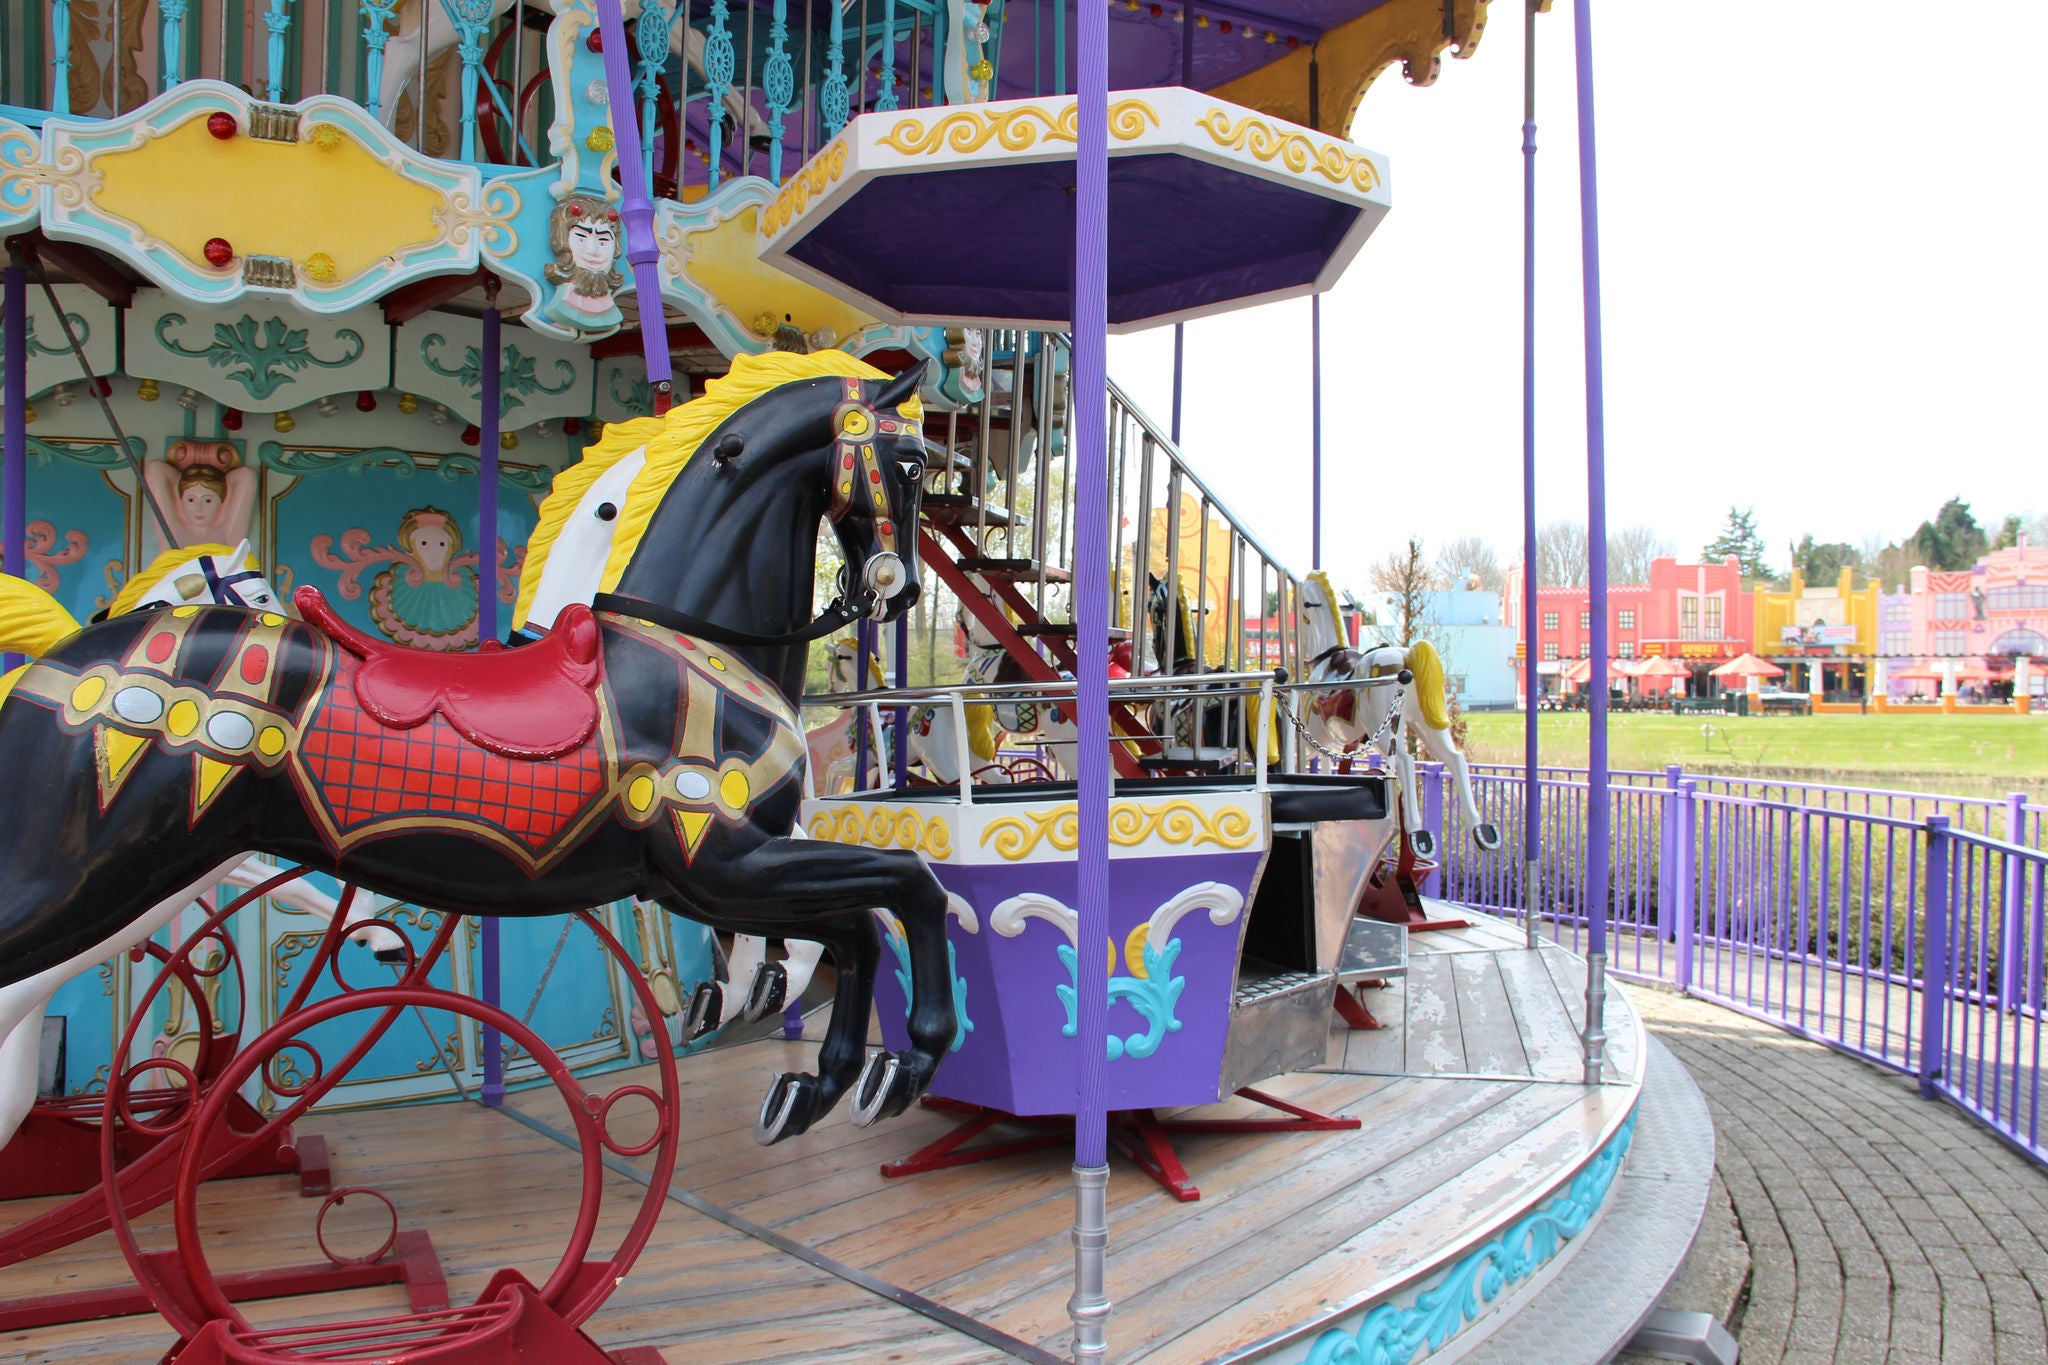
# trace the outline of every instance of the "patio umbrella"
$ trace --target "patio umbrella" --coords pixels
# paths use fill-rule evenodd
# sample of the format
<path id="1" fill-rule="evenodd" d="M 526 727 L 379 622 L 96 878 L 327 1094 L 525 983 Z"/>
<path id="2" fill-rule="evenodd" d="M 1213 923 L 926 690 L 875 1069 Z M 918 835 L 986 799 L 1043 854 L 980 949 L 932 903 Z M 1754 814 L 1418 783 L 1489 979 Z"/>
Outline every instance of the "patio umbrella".
<path id="1" fill-rule="evenodd" d="M 1954 676 L 1958 682 L 1973 681 L 1991 681 L 2005 679 L 2009 674 L 1996 672 L 1981 664 L 1961 664 L 1956 668 Z"/>
<path id="2" fill-rule="evenodd" d="M 1746 652 L 1709 671 L 1713 677 L 1764 678 L 1784 676 L 1785 670 L 1751 653 Z"/>
<path id="3" fill-rule="evenodd" d="M 1560 674 L 1562 681 L 1576 687 L 1587 685 L 1591 681 L 1593 661 L 1589 658 L 1583 658 L 1567 664 Z M 1618 663 L 1609 662 L 1607 674 L 1610 681 L 1617 677 L 1628 676 Z"/>
<path id="4" fill-rule="evenodd" d="M 1669 681 L 1671 690 L 1676 691 L 1690 676 L 1690 670 L 1684 665 L 1661 655 L 1650 657 L 1640 662 L 1632 671 L 1634 676 L 1654 689 L 1657 683 Z"/>

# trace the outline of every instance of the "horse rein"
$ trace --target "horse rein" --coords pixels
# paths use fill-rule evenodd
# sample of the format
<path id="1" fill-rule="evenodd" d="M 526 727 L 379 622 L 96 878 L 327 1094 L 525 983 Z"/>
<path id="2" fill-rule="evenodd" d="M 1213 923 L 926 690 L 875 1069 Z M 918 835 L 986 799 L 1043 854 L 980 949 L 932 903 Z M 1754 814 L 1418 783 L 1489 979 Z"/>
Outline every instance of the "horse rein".
<path id="1" fill-rule="evenodd" d="M 813 642 L 871 614 L 876 597 L 872 591 L 864 588 L 850 603 L 843 594 L 803 628 L 775 635 L 763 635 L 716 623 L 673 608 L 617 593 L 599 593 L 591 601 L 591 610 L 638 620 L 731 647 L 780 648 Z"/>

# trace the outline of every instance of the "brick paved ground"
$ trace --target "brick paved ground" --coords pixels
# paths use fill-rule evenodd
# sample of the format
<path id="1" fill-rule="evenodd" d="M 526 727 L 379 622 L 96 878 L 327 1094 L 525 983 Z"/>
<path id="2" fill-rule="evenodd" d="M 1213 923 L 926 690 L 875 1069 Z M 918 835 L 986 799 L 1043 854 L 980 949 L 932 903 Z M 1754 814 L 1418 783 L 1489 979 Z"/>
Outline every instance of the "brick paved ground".
<path id="1" fill-rule="evenodd" d="M 1629 988 L 1647 1024 L 1685 1063 L 1707 1097 L 1717 1129 L 1717 1165 L 1749 1252 L 1752 1278 L 1735 1323 L 1744 1365 L 2002 1365 L 2048 1361 L 2048 1175 L 1946 1103 L 1921 1099 L 1912 1081 L 1708 1003 L 1648 988 Z"/>

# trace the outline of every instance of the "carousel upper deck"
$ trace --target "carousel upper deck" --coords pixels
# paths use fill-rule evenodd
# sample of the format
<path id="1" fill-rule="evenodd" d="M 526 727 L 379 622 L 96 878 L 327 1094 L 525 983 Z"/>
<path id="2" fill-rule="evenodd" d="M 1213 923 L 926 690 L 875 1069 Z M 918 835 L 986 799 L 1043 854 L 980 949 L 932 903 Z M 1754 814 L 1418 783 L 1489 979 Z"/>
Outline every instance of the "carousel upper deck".
<path id="1" fill-rule="evenodd" d="M 1642 1028 L 1624 993 L 1609 994 L 1604 1083 L 1585 1087 L 1575 1014 L 1584 998 L 1584 962 L 1555 944 L 1526 948 L 1519 926 L 1469 913 L 1469 927 L 1415 935 L 1407 972 L 1365 996 L 1385 1028 L 1358 1032 L 1332 1017 L 1325 1064 L 1276 1077 L 1261 1089 L 1276 1098 L 1361 1121 L 1355 1131 L 1175 1135 L 1175 1150 L 1202 1198 L 1179 1203 L 1128 1162 L 1112 1159 L 1110 1280 L 1114 1358 L 1171 1362 L 1326 1359 L 1334 1338 L 1471 1344 L 1541 1271 L 1553 1276 L 1565 1259 L 1502 1255 L 1547 1229 L 1570 1239 L 1600 1214 L 1632 1134 L 1647 1061 Z M 955 1116 L 930 1108 L 863 1130 L 839 1113 L 812 1132 L 765 1149 L 750 1140 L 756 1095 L 770 1073 L 809 1066 L 823 1016 L 812 1015 L 804 1039 L 756 1038 L 682 1060 L 683 1153 L 654 1242 L 586 1330 L 608 1348 L 653 1345 L 671 1362 L 1063 1359 L 1069 1342 L 1072 1198 L 1067 1144 L 891 1180 L 879 1167 L 945 1135 Z M 430 1233 L 454 1298 L 466 1301 L 504 1264 L 540 1278 L 559 1252 L 573 1208 L 568 1120 L 550 1091 L 517 1092 L 499 1112 L 468 1102 L 315 1114 L 340 1186 L 375 1188 L 396 1203 L 402 1223 Z M 310 1207 L 288 1177 L 211 1182 L 202 1201 L 217 1272 L 316 1259 Z M 153 1315 L 5 1334 L 7 1353 L 25 1361 L 154 1359 L 170 1340 L 167 1324 Z M 104 1236 L 0 1272 L 0 1298 L 121 1283 L 126 1267 Z M 394 1287 L 242 1306 L 259 1325 L 404 1311 L 405 1292 Z M 331 1213 L 326 1236 L 344 1254 L 383 1235 L 382 1208 L 365 1198 Z M 604 1179 L 629 1192 L 646 1163 L 613 1158 Z M 1256 1106 L 1239 1099 L 1200 1110 L 1201 1118 L 1252 1116 Z M 1476 1287 L 1478 1267 L 1506 1267 L 1490 1292 Z M 1443 1317 L 1447 1283 L 1472 1306 Z M 999 1126 L 984 1141 L 1015 1139 L 1021 1131 Z"/>

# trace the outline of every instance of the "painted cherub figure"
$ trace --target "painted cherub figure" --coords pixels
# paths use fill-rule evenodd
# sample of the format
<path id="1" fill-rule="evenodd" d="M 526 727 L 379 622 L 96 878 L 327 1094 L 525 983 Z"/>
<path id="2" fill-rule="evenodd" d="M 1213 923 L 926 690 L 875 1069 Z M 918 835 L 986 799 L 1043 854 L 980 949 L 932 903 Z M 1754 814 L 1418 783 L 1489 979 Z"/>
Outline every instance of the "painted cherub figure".
<path id="1" fill-rule="evenodd" d="M 230 442 L 181 440 L 172 443 L 165 459 L 145 465 L 143 475 L 147 493 L 163 515 L 177 544 L 163 548 L 183 548 L 204 544 L 233 544 L 247 537 L 256 494 L 257 472 L 243 465 L 241 455 Z"/>
<path id="2" fill-rule="evenodd" d="M 568 196 L 557 205 L 549 218 L 549 247 L 556 258 L 542 270 L 544 278 L 556 288 L 540 311 L 545 318 L 567 329 L 585 335 L 609 334 L 624 321 L 615 296 L 625 277 L 617 265 L 620 242 L 618 209 L 600 197 L 577 194 Z"/>

